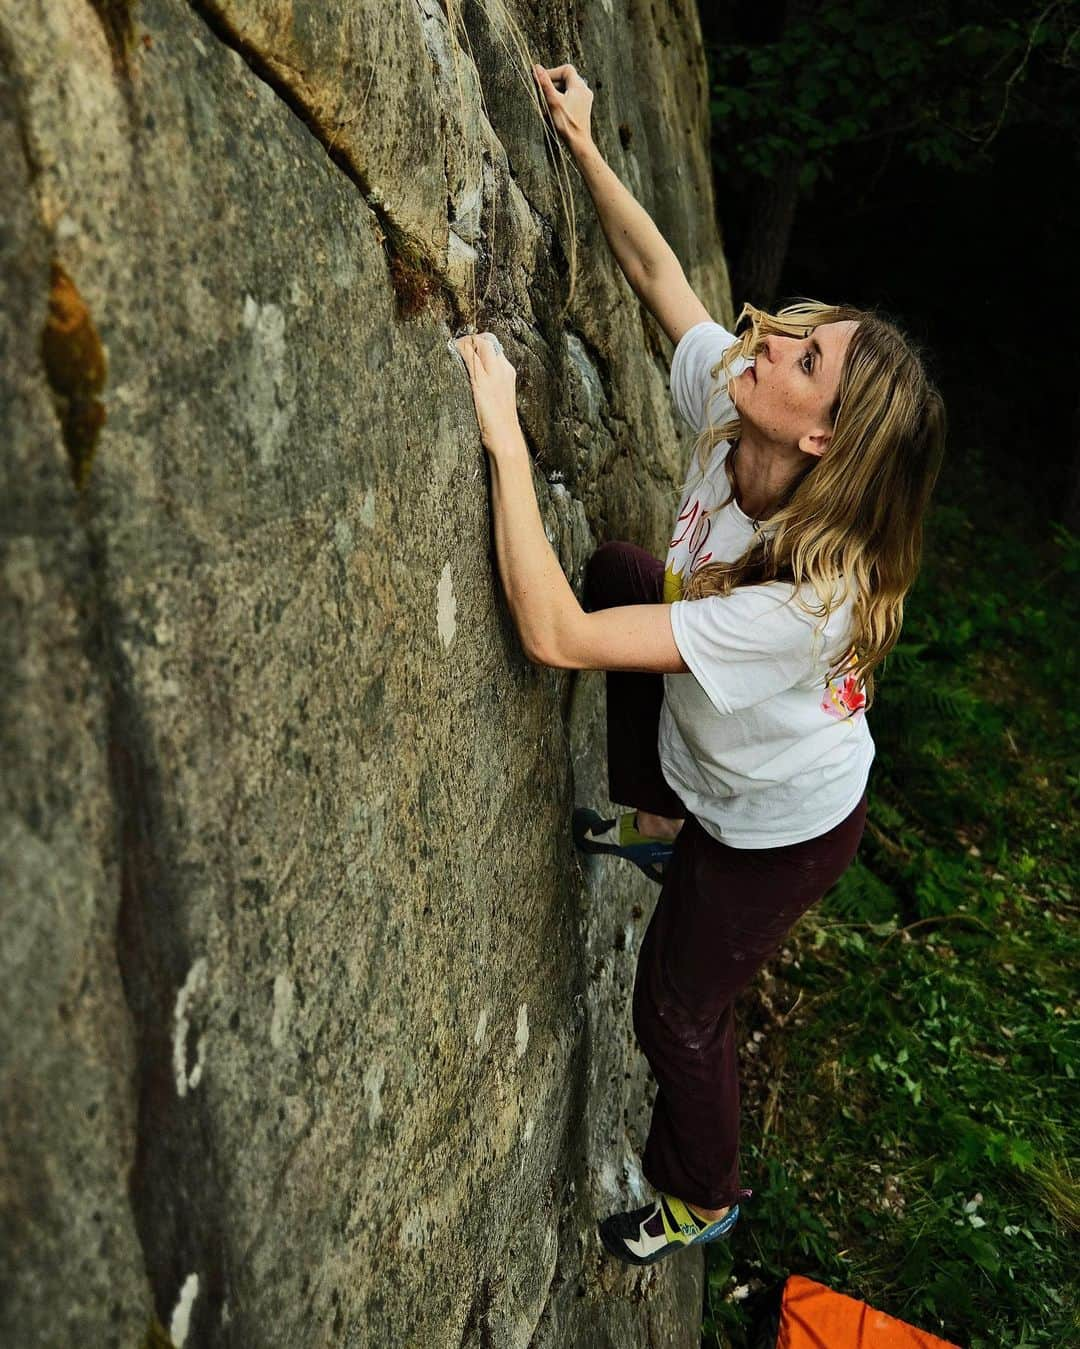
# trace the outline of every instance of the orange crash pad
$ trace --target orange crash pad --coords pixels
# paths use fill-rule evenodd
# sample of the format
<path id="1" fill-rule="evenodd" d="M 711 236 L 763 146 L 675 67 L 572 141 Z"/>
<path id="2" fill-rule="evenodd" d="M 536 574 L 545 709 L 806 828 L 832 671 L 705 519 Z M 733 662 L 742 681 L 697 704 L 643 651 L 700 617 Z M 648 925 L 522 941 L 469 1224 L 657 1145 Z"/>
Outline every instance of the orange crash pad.
<path id="1" fill-rule="evenodd" d="M 788 1277 L 784 1288 L 776 1349 L 959 1349 L 955 1345 L 872 1308 L 866 1304 L 799 1275 Z"/>

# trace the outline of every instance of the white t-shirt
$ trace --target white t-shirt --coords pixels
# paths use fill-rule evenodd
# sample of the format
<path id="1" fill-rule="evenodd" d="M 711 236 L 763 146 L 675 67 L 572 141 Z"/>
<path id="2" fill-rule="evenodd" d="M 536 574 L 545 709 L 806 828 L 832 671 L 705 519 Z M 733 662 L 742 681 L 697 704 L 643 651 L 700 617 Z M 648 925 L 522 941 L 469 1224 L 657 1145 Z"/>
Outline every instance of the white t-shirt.
<path id="1" fill-rule="evenodd" d="M 756 535 L 754 525 L 734 501 L 719 509 L 731 490 L 722 464 L 731 446 L 726 440 L 714 446 L 704 474 L 693 454 L 667 558 L 664 599 L 670 603 L 673 636 L 690 673 L 664 675 L 665 695 L 659 726 L 659 753 L 665 779 L 710 835 L 736 848 L 784 846 L 818 836 L 843 820 L 857 805 L 865 789 L 875 749 L 863 708 L 865 700 L 850 676 L 827 682 L 829 666 L 850 644 L 851 601 L 833 610 L 819 634 L 820 619 L 800 608 L 791 584 L 780 582 L 738 588 L 729 595 L 681 601 L 683 578 L 709 561 L 733 562 Z M 705 425 L 707 401 L 718 385 L 710 372 L 735 335 L 709 320 L 690 328 L 674 349 L 670 386 L 677 411 L 696 433 Z M 721 377 L 707 417 L 717 427 L 734 414 Z M 808 601 L 816 606 L 816 594 L 807 586 Z M 747 362 L 738 361 L 733 372 L 739 374 Z"/>

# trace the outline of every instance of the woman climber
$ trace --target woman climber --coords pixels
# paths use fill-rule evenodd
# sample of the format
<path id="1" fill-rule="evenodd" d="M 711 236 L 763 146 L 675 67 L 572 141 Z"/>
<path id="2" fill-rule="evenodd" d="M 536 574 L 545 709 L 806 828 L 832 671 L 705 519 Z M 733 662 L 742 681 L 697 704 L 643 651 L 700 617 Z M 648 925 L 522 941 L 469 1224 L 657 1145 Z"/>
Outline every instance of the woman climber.
<path id="1" fill-rule="evenodd" d="M 670 382 L 676 408 L 698 434 L 664 565 L 632 542 L 605 542 L 588 562 L 582 608 L 544 534 L 517 412 L 514 369 L 490 333 L 459 338 L 491 473 L 497 563 L 508 603 L 527 656 L 546 667 L 606 670 L 609 797 L 631 809 L 614 821 L 577 809 L 573 828 L 579 849 L 629 859 L 662 885 L 640 949 L 633 998 L 633 1028 L 658 1084 L 642 1166 L 656 1196 L 643 1207 L 609 1216 L 598 1225 L 606 1250 L 630 1264 L 651 1264 L 680 1249 L 728 1235 L 750 1190 L 738 1187 L 739 1096 L 733 1001 L 805 911 L 823 896 L 853 860 L 863 831 L 874 746 L 866 720 L 876 667 L 895 643 L 919 562 L 923 514 L 941 463 L 945 411 L 913 345 L 877 312 L 802 300 L 770 314 L 746 304 L 732 333 L 711 319 L 655 225 L 598 153 L 590 133 L 592 93 L 572 65 L 533 70 L 555 127 L 571 151 L 593 198 L 607 240 L 628 281 L 675 345 Z"/>

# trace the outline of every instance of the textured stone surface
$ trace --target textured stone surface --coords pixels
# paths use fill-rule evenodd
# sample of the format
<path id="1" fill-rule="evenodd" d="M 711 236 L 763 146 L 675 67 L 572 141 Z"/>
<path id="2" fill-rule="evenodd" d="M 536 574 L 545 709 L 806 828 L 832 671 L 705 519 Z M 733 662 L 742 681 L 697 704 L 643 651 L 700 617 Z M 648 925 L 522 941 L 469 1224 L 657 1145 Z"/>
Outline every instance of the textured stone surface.
<path id="1" fill-rule="evenodd" d="M 597 143 L 669 237 L 713 313 L 730 314 L 708 178 L 703 54 L 692 0 L 528 5 L 334 3 L 6 0 L 0 6 L 0 128 L 6 192 L 0 255 L 4 459 L 3 792 L 0 1117 L 6 1142 L 0 1178 L 5 1265 L 0 1341 L 139 1345 L 155 1318 L 184 1345 L 691 1345 L 697 1342 L 702 1263 L 696 1254 L 640 1274 L 611 1263 L 594 1238 L 595 1217 L 637 1199 L 650 1085 L 629 1026 L 634 958 L 656 891 L 628 866 L 582 866 L 568 840 L 571 802 L 603 803 L 602 677 L 541 670 L 524 661 L 493 570 L 488 488 L 466 375 L 446 344 L 465 324 L 498 332 L 515 367 L 546 529 L 573 584 L 598 539 L 625 536 L 661 551 L 688 451 L 666 393 L 670 348 L 621 278 L 573 165 L 577 275 L 568 309 L 570 240 L 556 169 L 507 13 L 545 64 L 573 59 L 594 87 Z M 77 375 L 92 348 L 106 363 L 103 428 L 42 355 L 54 267 L 77 298 L 85 345 L 58 338 Z"/>

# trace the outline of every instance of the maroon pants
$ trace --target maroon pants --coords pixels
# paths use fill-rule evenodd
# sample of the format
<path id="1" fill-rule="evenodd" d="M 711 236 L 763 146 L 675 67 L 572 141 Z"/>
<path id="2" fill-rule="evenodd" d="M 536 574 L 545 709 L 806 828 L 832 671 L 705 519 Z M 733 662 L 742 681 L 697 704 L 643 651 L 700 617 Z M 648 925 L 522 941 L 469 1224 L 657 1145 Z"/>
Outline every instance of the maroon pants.
<path id="1" fill-rule="evenodd" d="M 640 949 L 633 999 L 634 1032 L 655 1076 L 658 1088 L 643 1160 L 643 1173 L 654 1187 L 703 1208 L 723 1208 L 750 1193 L 739 1188 L 739 1090 L 733 1002 L 764 962 L 774 954 L 797 919 L 828 891 L 854 858 L 865 825 L 866 795 L 845 820 L 817 838 L 794 844 L 760 849 L 734 848 L 712 839 L 662 778 L 657 744 L 659 715 L 663 699 L 662 675 L 610 672 L 606 675 L 609 785 L 612 801 L 684 820 L 659 898 Z M 663 564 L 633 544 L 614 542 L 600 546 L 588 563 L 584 582 L 587 609 L 662 601 Z"/>

